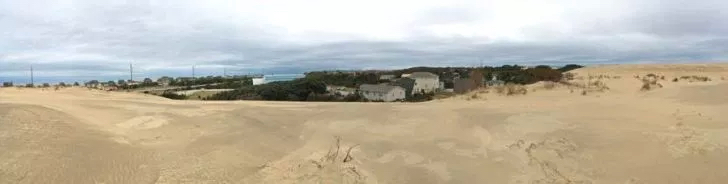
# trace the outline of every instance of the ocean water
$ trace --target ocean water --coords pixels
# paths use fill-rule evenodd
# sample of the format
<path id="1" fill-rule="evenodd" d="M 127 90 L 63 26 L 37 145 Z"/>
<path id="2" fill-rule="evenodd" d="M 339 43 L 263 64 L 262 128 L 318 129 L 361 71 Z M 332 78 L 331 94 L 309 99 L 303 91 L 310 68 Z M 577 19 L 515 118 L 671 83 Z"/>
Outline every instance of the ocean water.
<path id="1" fill-rule="evenodd" d="M 265 82 L 288 81 L 289 81 L 305 77 L 305 75 L 303 74 L 273 74 L 271 75 L 264 75 Z"/>

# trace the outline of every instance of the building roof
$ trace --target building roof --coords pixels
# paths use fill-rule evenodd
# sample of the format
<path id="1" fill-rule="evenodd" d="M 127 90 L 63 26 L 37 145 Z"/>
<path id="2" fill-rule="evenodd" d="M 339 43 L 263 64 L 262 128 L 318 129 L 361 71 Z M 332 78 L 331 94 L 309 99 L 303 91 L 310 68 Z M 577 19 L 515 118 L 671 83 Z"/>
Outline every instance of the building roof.
<path id="1" fill-rule="evenodd" d="M 429 72 L 413 72 L 407 77 L 414 78 L 438 78 L 439 76 Z"/>
<path id="2" fill-rule="evenodd" d="M 378 85 L 370 84 L 361 84 L 359 88 L 360 91 L 375 92 L 382 93 L 386 93 L 397 88 L 402 88 L 398 86 L 394 86 L 383 84 L 376 84 Z"/>
<path id="3" fill-rule="evenodd" d="M 380 75 L 380 79 L 390 79 L 395 78 L 395 75 L 387 74 L 383 74 L 385 75 Z"/>

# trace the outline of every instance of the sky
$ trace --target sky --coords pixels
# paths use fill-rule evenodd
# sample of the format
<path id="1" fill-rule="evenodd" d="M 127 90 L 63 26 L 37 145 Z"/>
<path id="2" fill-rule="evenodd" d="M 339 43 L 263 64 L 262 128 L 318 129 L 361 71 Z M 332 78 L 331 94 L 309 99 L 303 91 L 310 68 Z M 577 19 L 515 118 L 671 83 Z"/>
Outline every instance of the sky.
<path id="1" fill-rule="evenodd" d="M 728 61 L 728 11 L 723 11 L 728 5 L 726 0 L 433 0 L 373 0 L 361 1 L 339 0 L 114 0 L 0 0 L 0 80 L 26 80 L 32 64 L 35 76 L 48 80 L 84 80 L 96 78 L 128 78 L 129 63 L 133 64 L 135 78 L 191 75 L 194 64 L 197 75 L 241 74 L 254 73 L 300 73 L 312 70 L 349 69 L 392 69 L 416 66 L 467 66 L 515 64 L 530 65 L 543 64 L 668 63 Z"/>

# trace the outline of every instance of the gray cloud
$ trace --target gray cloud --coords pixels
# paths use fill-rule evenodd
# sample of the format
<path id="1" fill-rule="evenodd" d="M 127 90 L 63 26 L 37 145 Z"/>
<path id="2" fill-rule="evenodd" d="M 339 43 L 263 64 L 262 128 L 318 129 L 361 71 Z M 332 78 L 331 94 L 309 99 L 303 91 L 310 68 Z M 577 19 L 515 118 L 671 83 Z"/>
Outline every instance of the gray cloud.
<path id="1" fill-rule="evenodd" d="M 728 15 L 720 8 L 728 6 L 727 2 L 715 0 L 689 1 L 681 0 L 615 1 L 610 4 L 597 1 L 561 1 L 560 15 L 541 18 L 535 15 L 501 14 L 499 3 L 512 1 L 496 1 L 485 3 L 478 1 L 465 1 L 445 6 L 426 7 L 410 16 L 392 15 L 392 22 L 400 22 L 399 26 L 371 29 L 373 34 L 332 30 L 300 30 L 301 25 L 326 24 L 307 19 L 282 23 L 271 17 L 277 13 L 274 5 L 253 7 L 238 11 L 226 7 L 235 5 L 216 1 L 201 5 L 191 1 L 153 1 L 137 0 L 130 3 L 105 3 L 79 0 L 66 3 L 55 1 L 0 1 L 0 77 L 27 75 L 25 71 L 32 63 L 42 74 L 62 76 L 122 76 L 128 68 L 128 63 L 133 62 L 140 76 L 186 75 L 195 63 L 203 74 L 218 74 L 223 67 L 239 73 L 256 72 L 278 73 L 325 69 L 390 68 L 429 65 L 444 66 L 472 66 L 482 63 L 495 65 L 506 64 L 537 64 L 710 61 L 725 60 L 728 56 Z M 453 27 L 459 31 L 476 32 L 483 36 L 444 35 L 432 31 L 430 26 L 445 26 L 450 25 L 470 25 L 474 27 Z M 385 34 L 387 29 L 404 34 L 400 39 Z M 343 17 L 356 17 L 360 15 L 339 15 Z M 312 13 L 330 9 L 306 11 Z M 521 7 L 513 5 L 514 11 Z"/>

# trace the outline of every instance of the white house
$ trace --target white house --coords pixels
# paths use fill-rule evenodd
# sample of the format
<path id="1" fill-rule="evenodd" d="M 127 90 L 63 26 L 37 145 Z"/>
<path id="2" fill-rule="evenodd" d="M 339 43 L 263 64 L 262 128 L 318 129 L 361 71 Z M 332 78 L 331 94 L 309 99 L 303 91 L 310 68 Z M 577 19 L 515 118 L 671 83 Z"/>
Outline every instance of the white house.
<path id="1" fill-rule="evenodd" d="M 263 77 L 256 77 L 252 79 L 253 86 L 254 85 L 258 85 L 265 84 L 266 82 L 265 78 Z"/>
<path id="2" fill-rule="evenodd" d="M 412 92 L 413 94 L 417 93 L 421 93 L 423 91 L 426 93 L 433 92 L 437 91 L 437 90 L 440 86 L 439 76 L 428 72 L 414 72 L 409 75 L 408 78 L 414 79 L 415 83 Z"/>
<path id="3" fill-rule="evenodd" d="M 401 87 L 397 86 L 393 86 L 384 84 L 375 85 L 371 84 L 362 84 L 359 88 L 359 94 L 364 98 L 373 101 L 383 101 L 388 102 L 405 99 L 405 89 Z"/>

